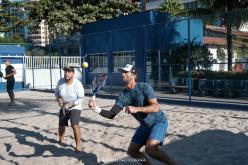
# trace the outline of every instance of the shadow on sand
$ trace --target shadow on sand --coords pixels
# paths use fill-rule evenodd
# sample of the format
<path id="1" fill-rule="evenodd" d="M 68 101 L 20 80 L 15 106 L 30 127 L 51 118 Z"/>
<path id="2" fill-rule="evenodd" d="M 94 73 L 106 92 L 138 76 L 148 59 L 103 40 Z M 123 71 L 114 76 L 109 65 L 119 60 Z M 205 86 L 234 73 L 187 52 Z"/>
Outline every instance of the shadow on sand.
<path id="1" fill-rule="evenodd" d="M 12 144 L 5 143 L 5 145 L 6 149 L 9 154 L 9 156 L 17 158 L 18 157 L 30 158 L 33 157 L 39 157 L 39 156 L 44 158 L 53 157 L 60 157 L 65 156 L 75 158 L 77 159 L 86 165 L 94 165 L 101 164 L 97 162 L 97 158 L 95 154 L 91 153 L 81 152 L 76 152 L 74 151 L 76 150 L 72 149 L 72 145 L 70 148 L 66 147 L 67 148 L 59 147 L 58 147 L 54 144 L 57 144 L 57 140 L 51 139 L 37 132 L 31 131 L 26 130 L 18 128 L 6 128 L 0 127 L 0 129 L 6 130 L 14 134 L 16 139 L 18 143 L 22 145 L 26 145 L 30 147 L 33 147 L 34 151 L 32 154 L 19 154 L 15 152 L 12 152 L 11 149 L 13 147 Z M 34 139 L 41 142 L 46 141 L 49 143 L 45 144 L 40 144 L 33 142 L 28 141 L 26 137 L 36 138 Z M 48 150 L 49 154 L 46 154 Z"/>
<path id="2" fill-rule="evenodd" d="M 244 133 L 235 134 L 231 132 L 227 131 L 217 130 L 208 130 L 199 133 L 170 143 L 161 147 L 161 149 L 167 152 L 172 157 L 181 165 L 243 165 L 248 164 L 248 155 L 247 157 L 248 149 L 248 138 Z M 107 165 L 120 165 L 135 164 L 131 162 L 118 161 L 107 163 Z M 160 165 L 160 163 L 155 160 L 153 164 Z M 129 159 L 127 157 L 122 160 Z"/>

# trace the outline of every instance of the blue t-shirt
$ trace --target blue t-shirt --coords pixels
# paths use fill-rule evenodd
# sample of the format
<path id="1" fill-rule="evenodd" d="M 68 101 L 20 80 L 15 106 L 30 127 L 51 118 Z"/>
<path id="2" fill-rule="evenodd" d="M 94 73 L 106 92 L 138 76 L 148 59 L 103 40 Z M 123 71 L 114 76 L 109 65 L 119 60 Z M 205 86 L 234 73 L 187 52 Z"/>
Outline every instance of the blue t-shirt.
<path id="1" fill-rule="evenodd" d="M 137 82 L 136 86 L 132 89 L 124 89 L 120 95 L 118 97 L 115 104 L 123 108 L 123 107 L 130 106 L 141 107 L 150 105 L 148 101 L 155 98 L 155 94 L 153 89 L 150 84 Z M 132 113 L 132 114 L 140 123 L 140 124 L 145 126 L 147 127 L 151 127 L 154 123 L 165 121 L 166 119 L 162 111 L 160 109 L 158 112 L 150 113 L 142 113 L 144 112 Z"/>

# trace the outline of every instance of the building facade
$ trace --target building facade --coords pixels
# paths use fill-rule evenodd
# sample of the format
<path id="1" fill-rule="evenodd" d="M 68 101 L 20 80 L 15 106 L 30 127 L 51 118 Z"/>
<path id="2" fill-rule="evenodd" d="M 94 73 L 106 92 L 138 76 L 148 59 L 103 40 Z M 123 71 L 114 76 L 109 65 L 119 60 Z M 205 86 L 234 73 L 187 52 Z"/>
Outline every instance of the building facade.
<path id="1" fill-rule="evenodd" d="M 31 46 L 39 46 L 43 47 L 49 44 L 49 34 L 48 25 L 45 20 L 42 20 L 38 26 L 31 27 L 23 26 L 13 29 L 9 32 L 3 33 L 0 34 L 0 37 L 5 38 L 20 38 L 24 41 L 27 41 L 33 45 Z M 15 16 L 20 19 L 27 19 L 28 17 L 27 10 L 29 10 L 30 9 L 22 8 L 21 10 L 12 8 L 11 10 L 10 8 L 10 12 L 14 13 L 14 17 Z M 19 2 L 23 1 L 31 3 L 39 0 L 12 0 L 12 2 Z M 8 22 L 9 26 L 11 26 L 12 22 Z"/>
<path id="2" fill-rule="evenodd" d="M 82 27 L 81 36 L 81 54 L 82 58 L 89 62 L 89 67 L 86 71 L 86 82 L 90 83 L 91 78 L 99 74 L 106 73 L 110 79 L 111 85 L 120 85 L 121 83 L 120 74 L 117 69 L 127 63 L 135 65 L 139 76 L 139 81 L 148 82 L 155 81 L 161 76 L 153 75 L 161 71 L 158 75 L 162 75 L 164 80 L 168 79 L 168 69 L 164 68 L 159 71 L 158 69 L 158 65 L 165 66 L 170 50 L 179 43 L 188 42 L 188 33 L 190 30 L 190 40 L 201 43 L 203 40 L 203 28 L 201 20 L 191 20 L 190 23 L 191 28 L 187 29 L 189 21 L 184 20 L 173 22 L 168 22 L 168 13 L 161 13 L 153 11 L 145 11 L 147 12 L 136 13 L 126 16 L 122 16 L 115 18 L 87 24 Z"/>
<path id="3" fill-rule="evenodd" d="M 38 26 L 33 27 L 29 27 L 29 32 L 28 37 L 29 43 L 30 43 L 34 46 L 39 46 L 43 47 L 49 44 L 49 31 L 47 22 L 44 20 L 42 20 Z"/>
<path id="4" fill-rule="evenodd" d="M 143 11 L 148 10 L 154 10 L 159 8 L 166 0 L 132 0 L 132 2 L 138 3 L 138 5 Z M 186 9 L 193 8 L 197 8 L 198 6 L 198 2 L 195 0 L 181 0 L 182 5 L 183 3 L 184 8 L 188 8 Z"/>

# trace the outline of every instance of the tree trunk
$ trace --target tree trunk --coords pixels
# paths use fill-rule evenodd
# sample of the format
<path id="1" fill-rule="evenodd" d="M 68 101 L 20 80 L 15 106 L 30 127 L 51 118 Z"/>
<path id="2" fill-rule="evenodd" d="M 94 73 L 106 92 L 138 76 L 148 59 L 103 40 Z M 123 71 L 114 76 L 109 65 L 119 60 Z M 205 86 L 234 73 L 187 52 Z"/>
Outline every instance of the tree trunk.
<path id="1" fill-rule="evenodd" d="M 227 47 L 228 63 L 228 71 L 232 71 L 232 53 L 233 55 L 232 48 L 232 28 L 231 24 L 232 25 L 231 21 L 227 16 L 227 37 L 226 35 L 227 43 Z"/>
<path id="2" fill-rule="evenodd" d="M 233 55 L 232 48 L 232 22 L 233 24 L 232 19 L 234 19 L 232 13 L 228 13 L 233 10 L 232 9 L 231 3 L 229 3 L 229 0 L 225 0 L 225 11 L 228 12 L 226 16 L 226 20 L 224 21 L 226 21 L 227 35 L 226 37 L 227 41 L 227 47 L 228 63 L 228 71 L 232 71 L 232 53 Z"/>

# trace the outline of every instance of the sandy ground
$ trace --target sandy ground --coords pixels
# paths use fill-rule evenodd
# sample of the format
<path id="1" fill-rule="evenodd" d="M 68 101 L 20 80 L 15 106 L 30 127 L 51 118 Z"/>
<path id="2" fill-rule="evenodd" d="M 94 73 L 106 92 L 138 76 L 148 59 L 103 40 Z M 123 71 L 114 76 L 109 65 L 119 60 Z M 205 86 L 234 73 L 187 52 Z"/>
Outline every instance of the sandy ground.
<path id="1" fill-rule="evenodd" d="M 125 154 L 131 139 L 135 130 L 139 124 L 133 117 L 122 112 L 113 120 L 105 119 L 87 108 L 86 104 L 89 98 L 85 96 L 85 104 L 81 114 L 81 120 L 80 124 L 82 140 L 83 153 L 76 153 L 73 147 L 75 146 L 72 129 L 69 126 L 66 130 L 66 146 L 61 146 L 57 144 L 58 137 L 57 133 L 58 123 L 58 107 L 56 102 L 52 93 L 48 93 L 28 91 L 16 92 L 17 105 L 12 107 L 7 107 L 8 98 L 6 93 L 0 93 L 0 165 L 16 164 L 31 165 L 44 164 L 53 165 L 57 164 L 62 165 L 83 164 L 87 165 L 106 164 L 110 165 L 119 164 L 139 164 Z M 161 108 L 168 117 L 169 124 L 168 133 L 163 145 L 162 149 L 168 152 L 180 165 L 244 165 L 248 164 L 248 111 L 227 110 L 190 107 L 161 104 Z M 114 100 L 106 99 L 96 99 L 99 105 L 108 108 L 114 103 Z M 159 165 L 159 162 L 154 161 L 154 165 Z"/>

